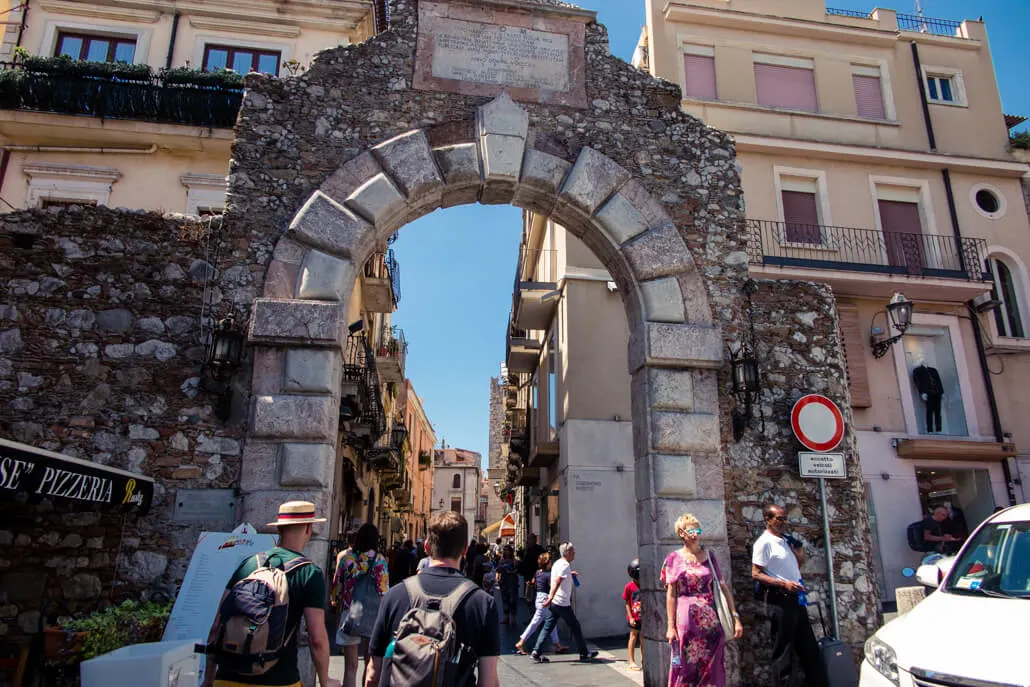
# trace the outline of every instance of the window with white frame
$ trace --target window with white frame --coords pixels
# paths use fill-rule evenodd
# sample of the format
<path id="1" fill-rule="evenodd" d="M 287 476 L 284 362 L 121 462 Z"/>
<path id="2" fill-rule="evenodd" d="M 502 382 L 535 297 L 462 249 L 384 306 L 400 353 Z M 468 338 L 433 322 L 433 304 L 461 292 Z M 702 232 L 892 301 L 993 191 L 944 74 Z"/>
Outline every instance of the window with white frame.
<path id="1" fill-rule="evenodd" d="M 783 224 L 782 242 L 805 244 L 822 244 L 823 240 L 821 227 L 830 223 L 826 176 L 824 172 L 817 170 L 809 170 L 781 167 L 775 167 L 775 174 L 780 220 Z"/>
<path id="2" fill-rule="evenodd" d="M 923 70 L 927 101 L 932 103 L 959 106 L 966 106 L 967 102 L 962 73 L 957 70 L 948 68 L 925 66 Z"/>
<path id="3" fill-rule="evenodd" d="M 225 203 L 226 186 L 225 177 L 220 175 L 187 173 L 180 177 L 180 181 L 187 190 L 185 215 L 202 216 L 222 214 Z"/>
<path id="4" fill-rule="evenodd" d="M 857 108 L 857 114 L 861 117 L 872 119 L 883 120 L 887 119 L 883 90 L 883 81 L 880 68 L 861 65 L 852 65 L 852 79 Z"/>
<path id="5" fill-rule="evenodd" d="M 1024 338 L 1026 334 L 1022 315 L 1023 301 L 1013 271 L 1005 261 L 997 256 L 992 256 L 989 260 L 989 265 L 993 280 L 992 298 L 1000 302 L 999 306 L 994 310 L 994 314 L 998 335 L 1002 337 Z"/>
<path id="6" fill-rule="evenodd" d="M 754 53 L 753 57 L 757 99 L 759 105 L 814 112 L 818 112 L 818 103 L 815 84 L 814 63 L 813 59 Z"/>
<path id="7" fill-rule="evenodd" d="M 26 206 L 31 208 L 58 205 L 78 204 L 99 205 L 108 205 L 113 185 L 123 175 L 117 169 L 106 167 L 49 163 L 37 163 L 25 166 L 22 170 L 29 179 Z"/>
<path id="8" fill-rule="evenodd" d="M 717 94 L 714 47 L 706 46 L 687 45 L 682 47 L 684 58 L 684 95 L 688 97 L 713 100 L 717 99 Z"/>
<path id="9" fill-rule="evenodd" d="M 957 436 L 967 436 L 969 432 L 962 394 L 960 377 L 955 355 L 956 347 L 952 341 L 950 327 L 911 325 L 902 339 L 907 377 L 910 388 L 918 434 L 939 434 Z"/>
<path id="10" fill-rule="evenodd" d="M 961 270 L 961 262 L 957 251 L 947 247 L 955 245 L 936 238 L 934 215 L 929 194 L 929 183 L 925 180 L 912 178 L 871 176 L 877 228 L 881 231 L 886 264 L 903 269 L 903 273 L 920 276 L 925 268 Z"/>
<path id="11" fill-rule="evenodd" d="M 275 50 L 227 45 L 209 45 L 205 45 L 202 67 L 205 71 L 219 71 L 223 69 L 230 69 L 242 74 L 257 72 L 274 75 L 278 74 L 282 56 L 281 51 Z"/>

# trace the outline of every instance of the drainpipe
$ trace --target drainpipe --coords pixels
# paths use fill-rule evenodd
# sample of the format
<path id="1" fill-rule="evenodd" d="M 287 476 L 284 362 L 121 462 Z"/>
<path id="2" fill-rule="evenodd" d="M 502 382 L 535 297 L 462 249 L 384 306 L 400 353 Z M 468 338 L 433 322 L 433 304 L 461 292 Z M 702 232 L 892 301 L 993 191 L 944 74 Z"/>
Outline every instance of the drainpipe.
<path id="1" fill-rule="evenodd" d="M 169 69 L 172 67 L 173 55 L 180 19 L 180 13 L 177 9 L 173 15 L 172 22 L 171 31 L 165 65 L 165 69 Z"/>
<path id="2" fill-rule="evenodd" d="M 922 106 L 925 127 L 927 132 L 929 142 L 930 150 L 935 152 L 937 148 L 936 141 L 926 94 L 926 86 L 922 74 L 921 62 L 917 42 L 911 41 L 911 48 L 916 78 Z"/>
<path id="3" fill-rule="evenodd" d="M 111 154 L 152 154 L 157 151 L 157 144 L 151 144 L 146 148 L 93 147 L 61 146 L 33 145 L 5 145 L 1 146 L 5 153 L 12 151 L 19 152 L 26 152 L 49 153 L 55 152 L 66 153 L 88 153 Z"/>

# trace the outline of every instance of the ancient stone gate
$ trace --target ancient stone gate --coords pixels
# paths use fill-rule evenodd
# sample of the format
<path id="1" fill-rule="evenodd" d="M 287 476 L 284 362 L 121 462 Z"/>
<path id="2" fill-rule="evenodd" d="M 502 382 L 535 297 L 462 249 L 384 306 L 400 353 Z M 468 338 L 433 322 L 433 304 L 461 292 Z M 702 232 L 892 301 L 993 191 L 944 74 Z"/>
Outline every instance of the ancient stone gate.
<path id="1" fill-rule="evenodd" d="M 733 445 L 725 348 L 741 340 L 747 260 L 742 197 L 731 140 L 679 111 L 679 88 L 651 77 L 610 56 L 606 33 L 593 14 L 552 0 L 393 0 L 390 30 L 365 43 L 322 53 L 301 78 L 278 81 L 251 75 L 234 144 L 226 225 L 238 260 L 245 251 L 260 295 L 252 304 L 249 337 L 254 349 L 248 436 L 243 452 L 244 520 L 259 522 L 279 501 L 304 497 L 329 510 L 336 450 L 342 349 L 347 333 L 347 305 L 356 274 L 377 243 L 413 220 L 440 208 L 470 203 L 511 204 L 550 216 L 584 241 L 603 262 L 619 286 L 629 323 L 638 532 L 644 593 L 646 685 L 664 684 L 664 594 L 657 578 L 663 557 L 677 544 L 672 521 L 686 510 L 704 521 L 706 542 L 744 578 L 746 554 L 729 542 L 750 526 L 739 502 L 727 500 L 727 487 L 774 451 L 767 437 L 751 432 Z M 799 309 L 818 310 L 831 340 L 837 327 L 829 292 L 804 288 Z M 839 394 L 847 395 L 836 340 L 827 342 L 834 352 L 820 363 Z M 498 71 L 464 67 L 479 50 L 503 67 Z M 746 497 L 759 504 L 774 487 L 772 478 Z M 324 532 L 312 544 L 318 559 L 326 557 Z M 868 538 L 852 533 L 859 554 L 868 553 Z M 745 675 L 759 658 L 745 650 Z M 841 498 L 860 501 L 860 489 Z"/>

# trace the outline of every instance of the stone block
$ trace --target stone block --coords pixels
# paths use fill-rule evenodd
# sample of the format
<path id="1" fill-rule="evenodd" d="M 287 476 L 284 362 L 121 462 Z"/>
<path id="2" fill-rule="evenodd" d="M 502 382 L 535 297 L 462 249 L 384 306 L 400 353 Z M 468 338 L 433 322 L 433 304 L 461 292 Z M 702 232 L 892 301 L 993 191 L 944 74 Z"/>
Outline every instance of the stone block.
<path id="1" fill-rule="evenodd" d="M 658 496 L 665 497 L 673 496 L 692 497 L 697 494 L 697 487 L 693 460 L 691 456 L 654 454 L 650 458 L 652 469 L 654 494 Z"/>
<path id="2" fill-rule="evenodd" d="M 63 594 L 65 599 L 74 600 L 86 600 L 98 598 L 100 596 L 102 589 L 101 581 L 97 576 L 86 573 L 79 573 L 74 575 L 66 582 L 62 586 Z"/>
<path id="3" fill-rule="evenodd" d="M 514 184 L 518 182 L 523 160 L 523 154 L 525 150 L 525 140 L 517 137 L 491 134 L 480 137 L 480 150 L 483 160 L 483 174 L 487 183 L 494 182 L 505 182 Z"/>
<path id="4" fill-rule="evenodd" d="M 308 440 L 319 440 L 331 442 L 335 439 L 338 421 L 338 405 L 332 396 L 312 396 L 279 395 L 257 397 L 254 401 L 252 432 L 254 437 Z"/>
<path id="5" fill-rule="evenodd" d="M 197 438 L 196 452 L 204 454 L 213 454 L 237 456 L 241 454 L 240 442 L 233 438 L 220 436 L 208 436 L 202 433 Z"/>
<path id="6" fill-rule="evenodd" d="M 254 346 L 253 354 L 252 393 L 259 395 L 272 395 L 282 391 L 282 373 L 284 353 L 283 349 L 263 346 Z"/>
<path id="7" fill-rule="evenodd" d="M 97 312 L 95 322 L 96 329 L 100 332 L 107 333 L 126 333 L 132 330 L 134 318 L 132 311 L 120 308 Z"/>
<path id="8" fill-rule="evenodd" d="M 360 186 L 383 170 L 371 153 L 365 152 L 349 160 L 345 164 L 330 175 L 321 186 L 321 191 L 340 204 Z"/>
<path id="9" fill-rule="evenodd" d="M 595 220 L 608 235 L 616 245 L 620 245 L 641 234 L 648 230 L 648 224 L 642 213 L 621 193 L 615 193 L 596 214 Z"/>
<path id="10" fill-rule="evenodd" d="M 297 343 L 307 346 L 339 346 L 342 334 L 346 329 L 345 310 L 340 304 L 299 300 L 281 300 L 260 298 L 254 300 L 249 335 L 250 343 L 285 344 Z"/>
<path id="11" fill-rule="evenodd" d="M 295 489 L 277 488 L 279 489 L 260 490 L 249 493 L 244 497 L 242 508 L 242 521 L 251 523 L 260 531 L 267 532 L 276 531 L 267 527 L 267 523 L 275 521 L 280 503 L 296 500 L 305 500 L 315 504 L 315 512 L 318 517 L 329 517 L 332 498 L 331 490 L 307 488 Z M 325 537 L 329 527 L 329 522 L 313 524 L 314 536 Z"/>
<path id="12" fill-rule="evenodd" d="M 526 140 L 529 129 L 529 117 L 528 112 L 512 100 L 508 93 L 502 93 L 493 100 L 481 106 L 478 110 L 476 119 L 477 129 L 480 136 L 495 134 L 516 137 Z"/>
<path id="13" fill-rule="evenodd" d="M 405 197 L 401 192 L 386 175 L 381 173 L 370 179 L 351 194 L 346 201 L 347 206 L 373 225 L 382 226 L 388 223 L 405 209 L 406 201 Z"/>
<path id="14" fill-rule="evenodd" d="M 642 281 L 694 271 L 695 267 L 691 253 L 674 225 L 669 223 L 656 228 L 652 228 L 625 245 L 621 249 L 636 278 Z"/>
<path id="15" fill-rule="evenodd" d="M 144 584 L 153 582 L 163 575 L 168 565 L 168 556 L 162 553 L 151 551 L 136 550 L 132 555 L 126 570 L 126 576 L 130 581 Z"/>
<path id="16" fill-rule="evenodd" d="M 436 148 L 434 150 L 438 165 L 443 175 L 445 183 L 450 187 L 457 185 L 466 186 L 478 186 L 482 181 L 482 175 L 477 146 L 473 142 Z"/>
<path id="17" fill-rule="evenodd" d="M 291 392 L 312 392 L 330 394 L 339 387 L 341 356 L 338 351 L 326 349 L 311 349 L 291 348 L 285 352 L 285 367 L 284 390 Z"/>
<path id="18" fill-rule="evenodd" d="M 383 168 L 410 200 L 441 189 L 443 182 L 425 132 L 421 130 L 415 130 L 400 135 L 373 148 L 372 152 Z"/>
<path id="19" fill-rule="evenodd" d="M 586 216 L 592 216 L 599 206 L 630 178 L 630 173 L 608 157 L 590 147 L 584 147 L 564 183 L 559 196 L 559 202 L 568 204 Z"/>
<path id="20" fill-rule="evenodd" d="M 530 149 L 525 152 L 519 183 L 513 202 L 520 207 L 532 207 L 549 212 L 556 200 L 564 179 L 572 167 L 570 162 L 541 151 Z"/>
<path id="21" fill-rule="evenodd" d="M 349 293 L 354 279 L 354 267 L 351 261 L 337 258 L 316 250 L 310 250 L 305 257 L 301 269 L 297 297 L 301 299 L 320 300 L 342 302 Z"/>
<path id="22" fill-rule="evenodd" d="M 701 541 L 706 544 L 726 542 L 726 529 L 725 506 L 722 500 L 711 499 L 661 498 L 655 500 L 657 517 L 655 521 L 656 531 L 660 539 L 672 543 L 678 543 L 678 537 L 675 532 L 675 521 L 685 513 L 690 513 L 699 520 L 703 531 Z"/>
<path id="23" fill-rule="evenodd" d="M 355 214 L 320 191 L 315 191 L 296 215 L 290 226 L 291 236 L 294 240 L 346 259 L 363 255 L 370 251 L 374 238 L 372 228 L 369 223 Z"/>
<path id="24" fill-rule="evenodd" d="M 278 488 L 280 443 L 254 440 L 248 440 L 243 448 L 242 461 L 244 468 L 241 472 L 240 481 L 240 488 L 245 493 L 261 490 Z"/>
<path id="25" fill-rule="evenodd" d="M 654 322 L 682 323 L 686 321 L 686 316 L 683 298 L 678 281 L 674 278 L 669 277 L 651 281 L 643 282 L 639 284 L 640 293 L 644 308 L 644 316 L 647 321 Z"/>
<path id="26" fill-rule="evenodd" d="M 629 346 L 629 360 L 631 373 L 646 365 L 679 368 L 695 368 L 720 369 L 724 362 L 723 344 L 720 330 L 714 327 L 690 324 L 658 323 L 647 322 L 639 331 L 632 333 Z"/>
<path id="27" fill-rule="evenodd" d="M 335 453 L 334 447 L 329 444 L 306 444 L 288 443 L 282 445 L 281 454 L 281 464 L 280 485 L 290 487 L 330 487 Z"/>
<path id="28" fill-rule="evenodd" d="M 657 368 L 651 368 L 647 370 L 648 392 L 651 408 L 657 410 L 676 410 L 688 412 L 694 412 L 694 395 L 693 372 L 688 370 L 677 370 Z"/>
<path id="29" fill-rule="evenodd" d="M 651 416 L 653 450 L 675 453 L 690 453 L 696 451 L 717 451 L 720 446 L 720 432 L 718 415 L 664 411 L 652 411 Z"/>
<path id="30" fill-rule="evenodd" d="M 724 478 L 723 459 L 718 453 L 695 453 L 692 457 L 693 463 L 697 497 L 707 499 L 724 499 L 726 490 Z"/>

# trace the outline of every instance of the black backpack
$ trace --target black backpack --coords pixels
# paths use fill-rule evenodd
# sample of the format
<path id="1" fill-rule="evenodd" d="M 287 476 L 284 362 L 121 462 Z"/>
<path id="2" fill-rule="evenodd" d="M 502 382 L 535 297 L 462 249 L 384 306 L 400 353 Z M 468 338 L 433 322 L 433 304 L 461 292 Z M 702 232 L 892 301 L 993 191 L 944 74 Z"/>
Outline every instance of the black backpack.
<path id="1" fill-rule="evenodd" d="M 912 523 L 906 528 L 907 540 L 908 544 L 911 549 L 918 552 L 923 552 L 927 551 L 927 543 L 924 537 L 924 521 L 920 520 Z"/>

